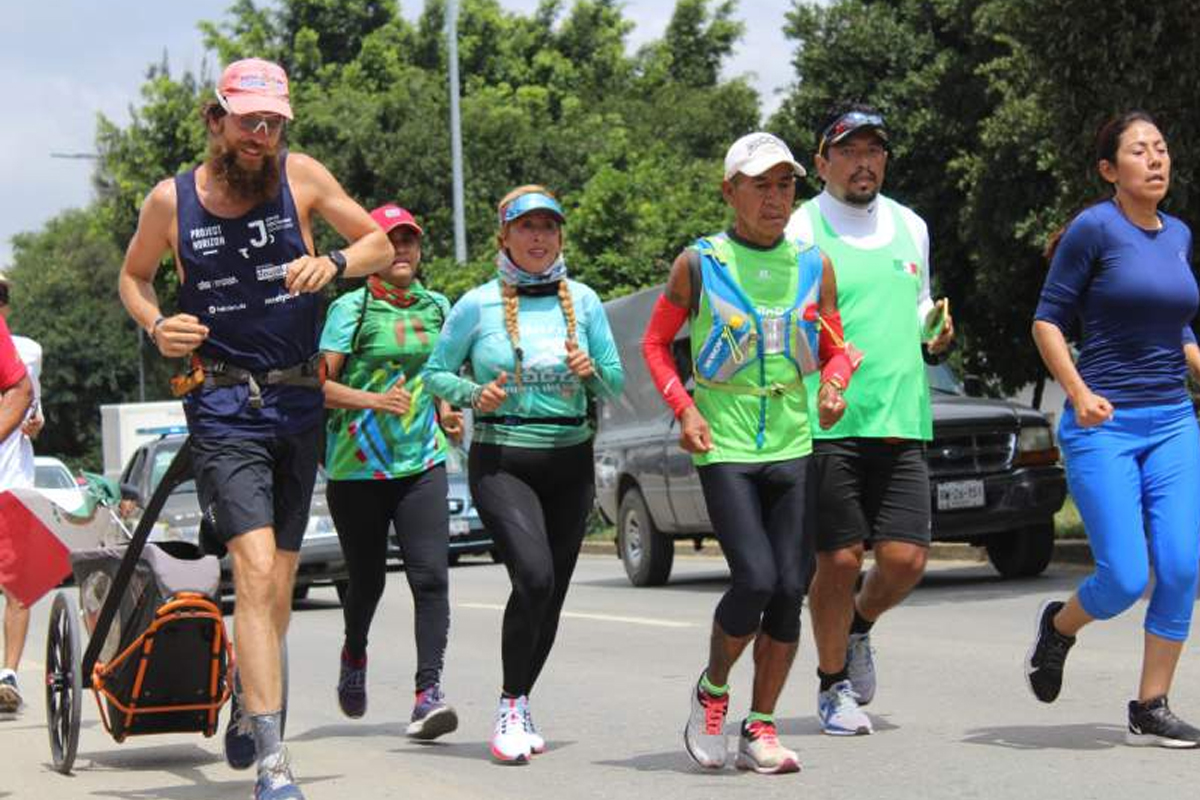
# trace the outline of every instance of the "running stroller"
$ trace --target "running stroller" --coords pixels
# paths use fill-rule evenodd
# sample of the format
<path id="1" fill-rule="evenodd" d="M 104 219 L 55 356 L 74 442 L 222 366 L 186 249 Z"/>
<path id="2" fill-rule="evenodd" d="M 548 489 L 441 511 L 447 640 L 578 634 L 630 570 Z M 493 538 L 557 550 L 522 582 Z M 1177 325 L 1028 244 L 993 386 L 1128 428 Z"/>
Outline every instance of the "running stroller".
<path id="1" fill-rule="evenodd" d="M 71 771 L 78 745 L 83 688 L 92 688 L 104 726 L 117 743 L 136 735 L 176 732 L 197 732 L 209 737 L 217 731 L 219 711 L 230 696 L 229 671 L 233 657 L 219 604 L 220 565 L 216 557 L 201 555 L 198 548 L 185 543 L 146 543 L 169 493 L 191 476 L 191 452 L 186 441 L 159 482 L 132 536 L 109 507 L 98 507 L 95 513 L 108 515 L 110 526 L 85 549 L 72 544 L 69 563 L 81 596 L 82 613 L 72 595 L 63 590 L 56 593 L 51 610 L 45 665 L 47 721 L 54 768 L 65 775 Z M 81 651 L 80 617 L 89 636 L 86 651 Z"/>

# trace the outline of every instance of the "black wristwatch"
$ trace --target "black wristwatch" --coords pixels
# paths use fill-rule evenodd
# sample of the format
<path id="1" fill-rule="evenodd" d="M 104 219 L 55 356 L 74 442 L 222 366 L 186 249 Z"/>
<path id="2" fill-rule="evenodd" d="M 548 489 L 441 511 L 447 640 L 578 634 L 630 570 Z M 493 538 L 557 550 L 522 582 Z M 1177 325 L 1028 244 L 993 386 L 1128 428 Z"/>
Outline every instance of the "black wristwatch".
<path id="1" fill-rule="evenodd" d="M 334 265 L 336 270 L 335 274 L 335 278 L 342 278 L 347 268 L 347 260 L 343 252 L 339 250 L 331 250 L 325 255 Z"/>

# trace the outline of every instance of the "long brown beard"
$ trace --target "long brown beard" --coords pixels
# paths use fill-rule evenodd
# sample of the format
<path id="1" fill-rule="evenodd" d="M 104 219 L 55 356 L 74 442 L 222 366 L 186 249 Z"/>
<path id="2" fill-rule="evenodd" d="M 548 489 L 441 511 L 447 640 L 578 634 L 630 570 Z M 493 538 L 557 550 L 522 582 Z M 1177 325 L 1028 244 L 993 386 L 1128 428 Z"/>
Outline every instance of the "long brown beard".
<path id="1" fill-rule="evenodd" d="M 220 138 L 210 137 L 207 162 L 211 176 L 224 185 L 232 199 L 246 201 L 258 205 L 274 198 L 278 193 L 280 182 L 278 148 L 265 148 L 261 166 L 250 171 L 238 162 L 237 148 L 230 147 Z"/>

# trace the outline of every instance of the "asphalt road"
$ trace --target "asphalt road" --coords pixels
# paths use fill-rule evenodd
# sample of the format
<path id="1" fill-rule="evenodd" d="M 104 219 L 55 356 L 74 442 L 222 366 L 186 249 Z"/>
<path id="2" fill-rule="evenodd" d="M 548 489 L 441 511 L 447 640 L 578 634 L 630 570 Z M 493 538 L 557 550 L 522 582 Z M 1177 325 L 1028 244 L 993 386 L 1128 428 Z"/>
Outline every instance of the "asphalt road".
<path id="1" fill-rule="evenodd" d="M 877 733 L 852 740 L 821 736 L 815 720 L 815 658 L 806 624 L 802 650 L 779 710 L 780 737 L 801 753 L 803 772 L 788 776 L 699 772 L 684 754 L 681 738 L 690 687 L 703 665 L 711 612 L 726 582 L 723 561 L 680 557 L 672 584 L 662 589 L 632 589 L 614 557 L 582 557 L 555 650 L 534 696 L 533 709 L 550 749 L 527 767 L 499 767 L 489 762 L 487 746 L 499 685 L 499 624 L 508 584 L 502 568 L 477 560 L 452 570 L 452 631 L 444 686 L 462 721 L 460 730 L 435 745 L 412 744 L 402 736 L 412 702 L 411 600 L 401 572 L 392 574 L 371 647 L 370 708 L 362 721 L 341 718 L 334 696 L 342 619 L 332 589 L 317 589 L 296 610 L 290 640 L 292 663 L 289 745 L 306 797 L 558 800 L 565 798 L 728 798 L 817 797 L 923 798 L 1166 798 L 1195 796 L 1200 752 L 1129 748 L 1122 744 L 1126 702 L 1137 684 L 1144 602 L 1125 617 L 1087 630 L 1070 657 L 1064 694 L 1054 706 L 1039 705 L 1026 690 L 1020 668 L 1040 600 L 1067 592 L 1084 573 L 1056 566 L 1040 579 L 1003 583 L 983 564 L 939 562 L 909 601 L 875 628 L 880 688 L 872 707 Z M 75 775 L 51 772 L 40 686 L 48 601 L 37 608 L 21 678 L 30 704 L 20 718 L 0 722 L 0 798 L 95 798 L 191 800 L 250 797 L 252 774 L 231 772 L 222 761 L 219 739 L 173 735 L 114 742 L 102 731 L 93 700 L 87 698 Z M 1200 721 L 1200 664 L 1186 653 L 1171 703 L 1186 718 Z M 729 733 L 748 709 L 749 661 L 735 668 Z"/>

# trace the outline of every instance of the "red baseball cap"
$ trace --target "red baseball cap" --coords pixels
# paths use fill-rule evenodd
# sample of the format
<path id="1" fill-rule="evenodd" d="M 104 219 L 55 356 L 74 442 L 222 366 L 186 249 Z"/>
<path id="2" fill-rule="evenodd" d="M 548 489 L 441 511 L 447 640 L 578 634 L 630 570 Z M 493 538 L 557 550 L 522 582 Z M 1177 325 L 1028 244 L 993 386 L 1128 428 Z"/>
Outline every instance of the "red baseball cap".
<path id="1" fill-rule="evenodd" d="M 289 120 L 293 118 L 289 100 L 289 87 L 286 72 L 277 64 L 261 59 L 251 58 L 233 62 L 226 67 L 217 84 L 216 93 L 218 101 L 227 112 L 239 115 L 262 113 L 278 114 Z"/>
<path id="2" fill-rule="evenodd" d="M 405 226 L 411 228 L 419 235 L 423 235 L 423 230 L 414 217 L 409 211 L 392 203 L 389 203 L 371 210 L 370 215 L 386 234 L 398 226 Z"/>

